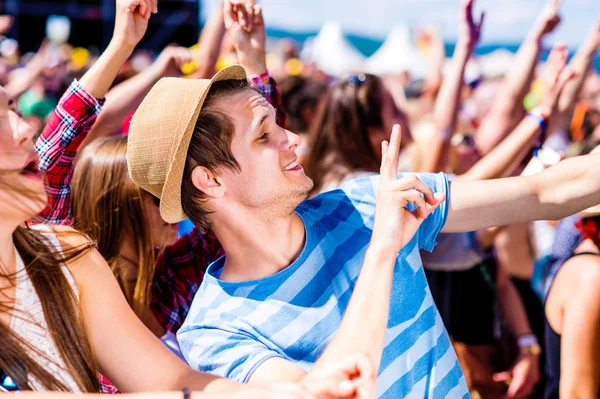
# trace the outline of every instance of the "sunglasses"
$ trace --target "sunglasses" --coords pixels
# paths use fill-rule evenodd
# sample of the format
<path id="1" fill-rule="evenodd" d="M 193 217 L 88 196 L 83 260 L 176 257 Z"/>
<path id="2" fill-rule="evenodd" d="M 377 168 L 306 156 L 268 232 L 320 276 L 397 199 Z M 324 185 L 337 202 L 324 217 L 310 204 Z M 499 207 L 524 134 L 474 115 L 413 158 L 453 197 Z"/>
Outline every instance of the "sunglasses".
<path id="1" fill-rule="evenodd" d="M 473 135 L 469 135 L 457 134 L 453 136 L 451 140 L 451 144 L 454 146 L 464 145 L 468 147 L 475 147 L 475 140 Z"/>
<path id="2" fill-rule="evenodd" d="M 355 75 L 351 75 L 347 80 L 347 82 L 350 86 L 358 88 L 359 87 L 366 82 L 367 78 L 367 76 L 366 75 L 361 73 L 362 74 Z"/>

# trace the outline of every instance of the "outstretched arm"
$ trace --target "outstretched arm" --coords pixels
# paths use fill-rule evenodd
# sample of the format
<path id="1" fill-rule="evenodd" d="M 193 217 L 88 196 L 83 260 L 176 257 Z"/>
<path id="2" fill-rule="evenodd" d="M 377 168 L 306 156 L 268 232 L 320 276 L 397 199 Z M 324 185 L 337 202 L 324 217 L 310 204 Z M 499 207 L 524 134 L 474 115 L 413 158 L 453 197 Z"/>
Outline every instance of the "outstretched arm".
<path id="1" fill-rule="evenodd" d="M 25 74 L 20 76 L 16 79 L 12 79 L 5 85 L 5 89 L 8 93 L 10 97 L 16 100 L 25 92 L 31 88 L 31 87 L 40 76 L 45 68 L 48 61 L 49 45 L 47 42 L 43 42 L 38 51 L 31 59 L 25 67 Z"/>
<path id="2" fill-rule="evenodd" d="M 437 172 L 446 170 L 451 139 L 456 127 L 457 119 L 459 112 L 461 93 L 464 81 L 464 74 L 467 63 L 480 37 L 484 16 L 482 12 L 479 22 L 475 23 L 472 16 L 473 0 L 464 0 L 462 6 L 460 20 L 460 36 L 454 52 L 449 71 L 445 77 L 440 91 L 435 101 L 434 115 L 437 134 L 433 138 L 421 168 L 422 172 Z"/>
<path id="3" fill-rule="evenodd" d="M 596 176 L 600 166 L 600 154 L 592 154 L 565 160 L 538 174 L 500 179 L 479 181 L 460 181 L 452 182 L 450 188 L 450 203 L 447 221 L 443 229 L 444 232 L 464 232 L 534 220 L 558 220 L 600 203 L 600 179 Z"/>
<path id="4" fill-rule="evenodd" d="M 568 82 L 561 94 L 556 115 L 552 121 L 552 128 L 561 128 L 569 122 L 569 118 L 574 109 L 591 65 L 600 45 L 600 20 L 594 23 L 584 41 L 574 56 L 569 65 L 569 70 L 575 73 L 575 78 Z"/>
<path id="5" fill-rule="evenodd" d="M 223 39 L 225 33 L 225 29 L 223 21 L 223 8 L 220 3 L 215 12 L 207 21 L 200 35 L 198 43 L 198 50 L 194 58 L 198 64 L 198 69 L 194 72 L 190 76 L 197 79 L 209 79 L 216 73 L 216 66 L 220 52 Z"/>
<path id="6" fill-rule="evenodd" d="M 556 106 L 562 90 L 573 76 L 572 73 L 562 74 L 568 57 L 568 50 L 564 44 L 558 44 L 553 49 L 548 60 L 544 74 L 544 92 L 540 106 L 534 111 L 537 116 L 530 114 L 520 122 L 513 132 L 490 152 L 482 158 L 465 173 L 457 177 L 458 180 L 478 180 L 491 179 L 508 176 L 518 167 L 535 143 L 537 138 L 541 141 L 541 123 L 537 118 L 542 117 L 545 124 L 556 111 Z"/>
<path id="7" fill-rule="evenodd" d="M 550 3 L 545 6 L 514 58 L 513 67 L 508 74 L 503 83 L 489 113 L 484 119 L 477 133 L 477 146 L 482 154 L 486 154 L 490 151 L 515 127 L 522 115 L 523 109 L 522 105 L 524 97 L 529 90 L 542 47 L 542 40 L 545 35 L 553 31 L 560 21 L 558 10 L 561 0 L 550 0 Z"/>

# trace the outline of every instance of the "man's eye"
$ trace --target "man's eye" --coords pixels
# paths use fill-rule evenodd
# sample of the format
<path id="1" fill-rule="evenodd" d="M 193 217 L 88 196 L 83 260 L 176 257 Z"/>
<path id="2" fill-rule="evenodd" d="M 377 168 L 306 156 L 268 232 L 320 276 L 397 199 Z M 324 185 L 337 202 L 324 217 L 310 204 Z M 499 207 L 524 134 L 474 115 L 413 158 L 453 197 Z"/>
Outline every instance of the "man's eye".
<path id="1" fill-rule="evenodd" d="M 268 133 L 263 133 L 258 139 L 258 140 L 263 141 L 265 141 L 267 139 L 268 135 Z"/>

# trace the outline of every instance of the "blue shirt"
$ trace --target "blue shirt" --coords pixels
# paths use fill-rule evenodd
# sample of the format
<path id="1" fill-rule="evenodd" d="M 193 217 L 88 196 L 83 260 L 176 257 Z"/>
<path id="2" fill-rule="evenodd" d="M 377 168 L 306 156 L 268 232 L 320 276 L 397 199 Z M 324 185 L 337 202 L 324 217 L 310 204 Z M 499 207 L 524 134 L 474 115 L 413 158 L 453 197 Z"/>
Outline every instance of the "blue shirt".
<path id="1" fill-rule="evenodd" d="M 177 335 L 188 363 L 195 369 L 246 383 L 254 371 L 267 359 L 278 357 L 292 362 L 308 371 L 322 353 L 338 329 L 356 283 L 372 233 L 379 176 L 349 181 L 339 189 L 322 194 L 301 204 L 295 211 L 303 220 L 306 231 L 305 246 L 298 259 L 281 272 L 263 279 L 238 283 L 218 280 L 224 263 L 224 257 L 209 266 L 204 281 L 196 295 L 187 318 Z M 447 200 L 425 220 L 411 241 L 399 253 L 394 271 L 389 318 L 378 381 L 378 398 L 458 398 L 469 397 L 464 377 L 428 287 L 419 254 L 420 249 L 433 250 L 438 234 L 447 219 Z M 448 193 L 448 182 L 445 174 L 423 174 L 419 177 L 436 192 Z"/>

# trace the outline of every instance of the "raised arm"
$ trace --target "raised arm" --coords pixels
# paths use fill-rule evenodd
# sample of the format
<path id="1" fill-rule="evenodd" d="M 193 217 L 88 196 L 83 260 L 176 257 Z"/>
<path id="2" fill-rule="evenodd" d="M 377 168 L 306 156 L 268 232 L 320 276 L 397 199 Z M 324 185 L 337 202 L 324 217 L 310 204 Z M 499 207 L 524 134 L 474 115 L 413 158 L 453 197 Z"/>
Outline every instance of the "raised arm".
<path id="1" fill-rule="evenodd" d="M 16 100 L 25 92 L 30 89 L 33 84 L 41 75 L 48 61 L 49 46 L 47 42 L 43 42 L 36 54 L 31 59 L 25 67 L 25 74 L 20 76 L 16 79 L 12 79 L 4 86 L 10 97 Z"/>
<path id="2" fill-rule="evenodd" d="M 266 64 L 266 29 L 263 16 L 262 9 L 259 5 L 254 5 L 254 0 L 224 0 L 223 5 L 224 9 L 223 14 L 225 26 L 235 48 L 240 63 L 247 72 L 250 83 L 257 88 L 275 109 L 277 122 L 281 126 L 285 127 L 286 119 L 277 85 L 274 79 L 269 75 Z"/>
<path id="3" fill-rule="evenodd" d="M 194 57 L 198 64 L 198 69 L 190 76 L 197 79 L 209 79 L 216 73 L 216 67 L 225 33 L 225 29 L 223 19 L 223 8 L 220 3 L 216 11 L 207 21 L 200 35 L 198 43 L 198 49 Z"/>
<path id="4" fill-rule="evenodd" d="M 527 115 L 510 134 L 490 152 L 482 158 L 465 173 L 457 177 L 457 180 L 478 180 L 493 179 L 510 175 L 523 160 L 537 140 L 541 142 L 543 138 L 542 130 L 546 130 L 548 121 L 556 111 L 557 103 L 562 90 L 573 76 L 572 72 L 562 74 L 568 58 L 568 50 L 564 44 L 559 44 L 553 48 L 547 62 L 544 74 L 544 92 L 540 106 Z M 542 128 L 542 124 L 547 125 Z"/>
<path id="5" fill-rule="evenodd" d="M 534 220 L 558 220 L 600 203 L 600 180 L 597 175 L 600 165 L 600 154 L 592 154 L 565 160 L 538 174 L 500 179 L 479 181 L 460 181 L 452 182 L 450 188 L 450 203 L 447 221 L 443 229 L 444 232 L 464 232 Z"/>
<path id="6" fill-rule="evenodd" d="M 102 99 L 106 94 L 121 67 L 145 33 L 151 13 L 156 11 L 156 0 L 117 0 L 115 27 L 112 40 L 105 51 L 79 82 L 75 81 L 63 96 L 36 144 L 36 150 L 40 157 L 40 169 L 46 173 L 46 189 L 48 196 L 48 206 L 35 219 L 36 221 L 56 224 L 66 222 L 70 215 L 70 182 L 73 170 L 73 161 L 85 136 L 95 121 L 101 109 Z"/>
<path id="7" fill-rule="evenodd" d="M 569 122 L 569 118 L 572 114 L 577 102 L 578 98 L 595 56 L 600 45 L 600 19 L 594 23 L 584 41 L 572 59 L 569 65 L 569 70 L 576 74 L 575 78 L 568 82 L 561 95 L 558 105 L 558 109 L 556 114 L 552 121 L 553 128 L 561 128 Z"/>
<path id="8" fill-rule="evenodd" d="M 514 59 L 512 68 L 506 77 L 488 115 L 484 118 L 477 132 L 477 146 L 482 154 L 486 154 L 514 128 L 522 116 L 523 106 L 523 100 L 530 87 L 542 47 L 542 40 L 544 36 L 553 31 L 560 21 L 558 11 L 561 0 L 551 0 L 544 8 L 530 31 L 520 47 Z"/>
<path id="9" fill-rule="evenodd" d="M 435 101 L 434 116 L 437 134 L 432 138 L 428 151 L 421 168 L 423 172 L 435 172 L 444 171 L 447 165 L 451 139 L 455 130 L 459 112 L 461 93 L 464 81 L 464 74 L 467 63 L 480 37 L 484 16 L 483 12 L 478 23 L 473 20 L 472 10 L 474 0 L 464 0 L 462 5 L 460 19 L 460 35 L 453 56 L 449 70 L 443 81 L 440 91 Z"/>
<path id="10" fill-rule="evenodd" d="M 193 370 L 168 350 L 142 323 L 133 312 L 124 297 L 109 267 L 97 250 L 92 249 L 85 255 L 70 262 L 68 266 L 74 277 L 78 289 L 81 315 L 84 319 L 90 342 L 102 373 L 108 377 L 124 393 L 164 392 L 171 391 L 165 397 L 181 398 L 183 387 L 195 392 L 192 397 L 204 398 L 243 399 L 309 399 L 313 397 L 300 385 L 275 387 L 247 387 L 231 381 Z M 78 233 L 60 226 L 57 235 L 63 247 L 80 247 L 85 244 L 85 238 Z M 159 398 L 160 394 L 139 395 L 140 399 Z"/>

